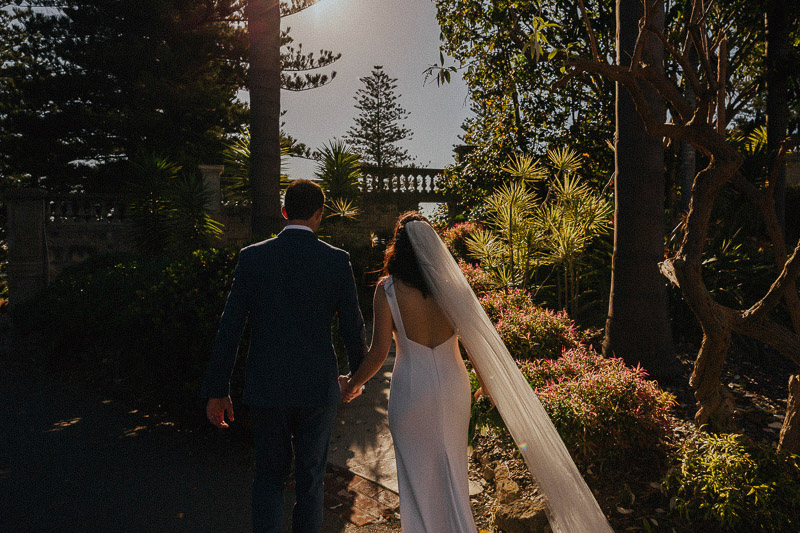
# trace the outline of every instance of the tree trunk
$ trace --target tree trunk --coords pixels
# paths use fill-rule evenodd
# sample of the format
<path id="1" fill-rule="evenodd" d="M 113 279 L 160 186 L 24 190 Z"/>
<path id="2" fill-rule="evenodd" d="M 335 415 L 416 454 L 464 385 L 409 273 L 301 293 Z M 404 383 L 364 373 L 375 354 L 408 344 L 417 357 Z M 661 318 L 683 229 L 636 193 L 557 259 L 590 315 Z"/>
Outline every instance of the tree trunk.
<path id="1" fill-rule="evenodd" d="M 768 0 L 766 22 L 767 28 L 766 59 L 766 118 L 768 151 L 770 155 L 770 169 L 774 163 L 780 144 L 787 134 L 789 110 L 788 105 L 788 77 L 791 64 L 789 54 L 789 34 L 790 14 L 787 0 Z M 775 209 L 782 230 L 785 236 L 785 215 L 786 181 L 785 166 L 781 165 L 775 185 L 774 193 Z"/>
<path id="2" fill-rule="evenodd" d="M 778 450 L 781 451 L 796 454 L 800 454 L 800 375 L 792 375 L 789 380 L 789 392 L 787 412 L 780 434 Z"/>
<path id="3" fill-rule="evenodd" d="M 674 349 L 667 310 L 667 297 L 664 279 L 659 272 L 658 263 L 664 259 L 664 203 L 665 195 L 664 150 L 661 138 L 648 135 L 628 91 L 616 83 L 615 227 L 610 302 L 603 347 L 604 356 L 620 356 L 629 364 L 641 363 L 654 377 L 668 379 L 676 376 L 679 369 Z M 617 63 L 628 67 L 633 53 L 643 9 L 640 0 L 617 0 Z M 648 64 L 661 66 L 663 60 L 663 45 L 654 37 L 647 40 L 642 59 Z M 666 115 L 663 100 L 649 85 L 643 83 L 642 88 L 657 120 L 663 121 Z M 659 11 L 652 23 L 662 28 L 664 22 L 663 3 L 659 2 L 655 8 Z"/>
<path id="4" fill-rule="evenodd" d="M 280 3 L 276 0 L 249 0 L 247 8 L 250 45 L 250 62 L 249 79 L 251 122 L 250 131 L 251 135 L 250 178 L 252 218 L 251 222 L 252 236 L 256 239 L 261 239 L 279 231 L 283 224 L 280 195 L 280 73 Z"/>

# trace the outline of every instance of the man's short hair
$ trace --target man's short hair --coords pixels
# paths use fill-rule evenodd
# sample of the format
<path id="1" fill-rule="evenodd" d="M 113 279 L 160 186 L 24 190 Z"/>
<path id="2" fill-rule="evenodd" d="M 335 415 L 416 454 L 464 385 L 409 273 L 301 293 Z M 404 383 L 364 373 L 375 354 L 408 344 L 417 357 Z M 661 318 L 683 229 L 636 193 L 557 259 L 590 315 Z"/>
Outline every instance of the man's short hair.
<path id="1" fill-rule="evenodd" d="M 323 207 L 325 196 L 323 190 L 318 184 L 306 179 L 298 179 L 292 181 L 287 188 L 285 193 L 284 202 L 287 218 L 290 220 L 306 220 L 311 218 L 317 210 Z"/>

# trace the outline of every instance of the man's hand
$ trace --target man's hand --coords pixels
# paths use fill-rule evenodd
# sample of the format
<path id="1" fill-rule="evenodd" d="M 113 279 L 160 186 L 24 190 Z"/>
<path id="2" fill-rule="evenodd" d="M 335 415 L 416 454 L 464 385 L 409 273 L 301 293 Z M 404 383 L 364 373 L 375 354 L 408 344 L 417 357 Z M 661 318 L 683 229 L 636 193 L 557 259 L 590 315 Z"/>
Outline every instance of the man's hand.
<path id="1" fill-rule="evenodd" d="M 360 396 L 364 389 L 363 386 L 353 390 L 350 385 L 350 378 L 345 375 L 339 375 L 339 384 L 342 395 L 342 402 L 348 403 L 358 396 Z"/>
<path id="2" fill-rule="evenodd" d="M 209 398 L 207 405 L 207 417 L 212 424 L 221 429 L 230 427 L 225 420 L 225 414 L 230 422 L 234 422 L 234 414 L 230 396 L 222 398 Z"/>

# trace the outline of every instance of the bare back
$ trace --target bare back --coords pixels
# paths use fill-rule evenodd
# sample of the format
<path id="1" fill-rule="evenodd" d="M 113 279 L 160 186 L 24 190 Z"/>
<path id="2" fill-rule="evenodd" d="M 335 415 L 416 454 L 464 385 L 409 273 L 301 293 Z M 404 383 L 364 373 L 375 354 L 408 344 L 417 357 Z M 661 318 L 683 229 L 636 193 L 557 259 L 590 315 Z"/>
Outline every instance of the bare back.
<path id="1" fill-rule="evenodd" d="M 415 343 L 432 348 L 438 346 L 451 338 L 455 332 L 432 296 L 424 297 L 418 289 L 409 286 L 399 280 L 395 280 L 395 293 L 406 336 Z"/>

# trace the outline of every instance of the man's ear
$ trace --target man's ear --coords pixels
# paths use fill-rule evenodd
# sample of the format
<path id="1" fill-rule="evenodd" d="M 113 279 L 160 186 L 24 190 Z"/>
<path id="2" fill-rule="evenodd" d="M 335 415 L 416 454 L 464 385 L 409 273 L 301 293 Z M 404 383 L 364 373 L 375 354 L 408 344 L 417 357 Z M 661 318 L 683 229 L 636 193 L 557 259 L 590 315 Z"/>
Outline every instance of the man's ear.
<path id="1" fill-rule="evenodd" d="M 320 208 L 314 213 L 314 217 L 319 219 L 321 220 L 324 210 L 324 206 Z"/>
<path id="2" fill-rule="evenodd" d="M 285 206 L 282 206 L 281 208 L 281 212 L 283 217 L 288 220 L 288 216 L 286 212 Z"/>

